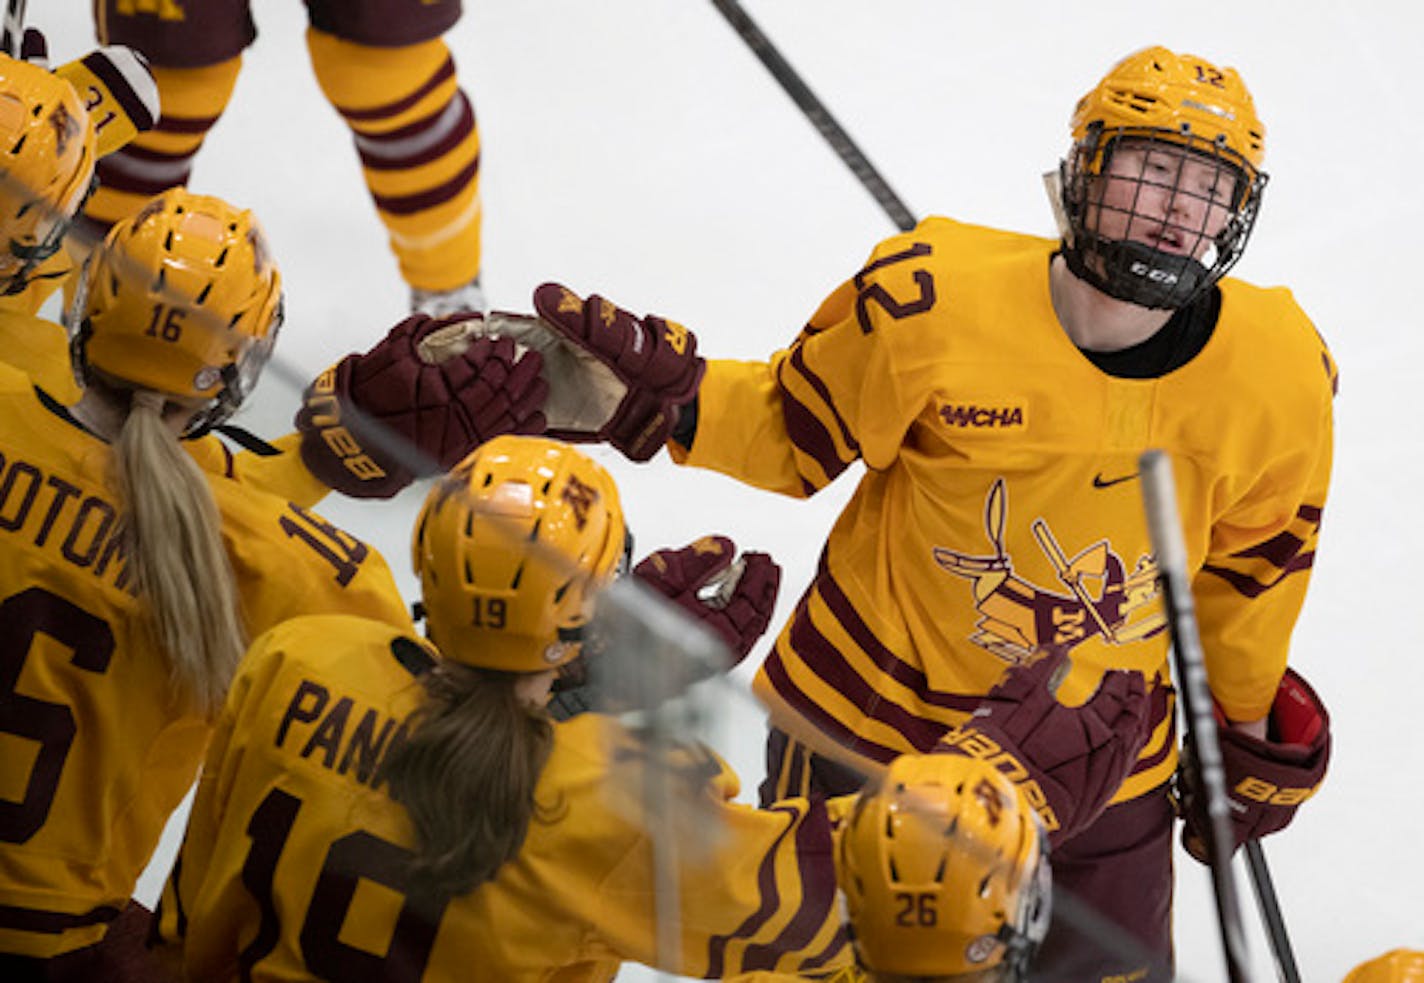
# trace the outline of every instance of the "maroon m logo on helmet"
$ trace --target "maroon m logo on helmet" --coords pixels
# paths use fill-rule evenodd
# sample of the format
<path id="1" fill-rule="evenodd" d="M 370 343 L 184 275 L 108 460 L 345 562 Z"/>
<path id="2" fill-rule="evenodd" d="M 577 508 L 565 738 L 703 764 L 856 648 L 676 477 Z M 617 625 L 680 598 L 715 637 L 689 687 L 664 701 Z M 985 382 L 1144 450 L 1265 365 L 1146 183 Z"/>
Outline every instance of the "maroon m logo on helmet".
<path id="1" fill-rule="evenodd" d="M 570 475 L 561 495 L 561 499 L 568 504 L 573 512 L 576 525 L 579 530 L 583 530 L 586 525 L 589 511 L 599 500 L 599 494 L 596 489 L 580 481 L 574 476 Z"/>
<path id="2" fill-rule="evenodd" d="M 55 132 L 56 148 L 56 155 L 62 157 L 67 151 L 70 141 L 82 134 L 82 128 L 80 124 L 68 111 L 64 104 L 60 103 L 56 105 L 47 119 Z"/>

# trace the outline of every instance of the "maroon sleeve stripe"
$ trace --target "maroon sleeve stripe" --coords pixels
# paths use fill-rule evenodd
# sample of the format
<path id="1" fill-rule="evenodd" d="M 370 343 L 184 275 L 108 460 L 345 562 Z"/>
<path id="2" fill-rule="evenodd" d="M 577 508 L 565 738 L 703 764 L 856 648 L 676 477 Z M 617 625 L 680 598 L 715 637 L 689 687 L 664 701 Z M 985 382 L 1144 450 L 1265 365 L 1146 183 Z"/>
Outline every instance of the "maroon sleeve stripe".
<path id="1" fill-rule="evenodd" d="M 1304 540 L 1289 531 L 1285 531 L 1266 541 L 1232 554 L 1233 557 L 1246 558 L 1262 558 L 1280 568 L 1285 568 L 1301 551 L 1305 544 Z M 1303 504 L 1297 511 L 1296 518 L 1312 525 L 1308 535 L 1314 535 L 1320 529 L 1322 512 L 1320 508 Z"/>
<path id="2" fill-rule="evenodd" d="M 834 911 L 837 889 L 833 858 L 833 848 L 830 824 L 823 801 L 818 799 L 812 802 L 796 831 L 796 868 L 800 889 L 800 901 L 794 914 L 781 931 L 771 942 L 748 945 L 743 955 L 741 968 L 742 972 L 774 969 L 782 955 L 804 951 L 811 943 Z"/>
<path id="3" fill-rule="evenodd" d="M 725 975 L 726 949 L 731 940 L 752 936 L 771 916 L 779 906 L 779 891 L 775 876 L 775 863 L 777 852 L 786 836 L 795 826 L 799 811 L 794 805 L 786 804 L 773 807 L 766 811 L 786 814 L 790 818 L 787 826 L 771 845 L 759 866 L 757 875 L 758 891 L 761 901 L 760 906 L 729 934 L 712 936 L 708 944 L 708 965 L 707 978 L 721 978 Z"/>
<path id="4" fill-rule="evenodd" d="M 455 76 L 455 67 L 452 58 L 447 57 L 443 63 L 429 79 L 413 92 L 404 98 L 376 107 L 358 109 L 349 107 L 337 106 L 337 111 L 350 123 L 378 120 L 398 115 L 415 105 L 423 98 L 440 85 Z"/>
<path id="5" fill-rule="evenodd" d="M 1214 574 L 1224 580 L 1245 597 L 1255 598 L 1282 582 L 1292 573 L 1310 569 L 1313 565 L 1314 552 L 1312 551 L 1297 556 L 1284 566 L 1280 575 L 1267 584 L 1247 574 L 1217 565 L 1207 565 L 1202 568 L 1202 572 Z"/>
<path id="6" fill-rule="evenodd" d="M 829 433 L 816 415 L 782 388 L 782 415 L 788 436 L 796 448 L 816 461 L 824 475 L 824 480 L 802 475 L 803 490 L 815 491 L 841 474 L 851 462 L 840 459 Z"/>
<path id="7" fill-rule="evenodd" d="M 1285 568 L 1298 555 L 1305 544 L 1300 538 L 1288 532 L 1282 532 L 1271 539 L 1230 555 L 1234 558 L 1249 559 L 1263 559 L 1277 568 Z"/>
<path id="8" fill-rule="evenodd" d="M 478 174 L 480 159 L 478 155 L 473 161 L 449 180 L 426 191 L 402 196 L 389 196 L 373 195 L 374 202 L 380 210 L 392 215 L 407 215 L 432 208 L 452 199 L 469 187 Z"/>
<path id="9" fill-rule="evenodd" d="M 152 128 L 155 122 L 147 105 L 136 96 L 130 83 L 115 67 L 108 57 L 101 52 L 96 51 L 84 56 L 82 62 L 109 91 L 138 130 L 142 133 Z"/>
<path id="10" fill-rule="evenodd" d="M 461 145 L 474 132 L 475 122 L 473 110 L 462 92 L 457 92 L 457 98 L 434 114 L 393 133 L 376 136 L 357 135 L 356 144 L 362 165 L 371 170 L 390 170 L 411 169 L 439 159 Z"/>
<path id="11" fill-rule="evenodd" d="M 840 413 L 827 385 L 805 362 L 804 347 L 799 345 L 793 351 L 788 363 L 816 393 L 832 416 L 839 430 L 843 442 L 852 453 L 858 455 L 860 451 L 860 445 L 853 435 L 850 428 Z"/>

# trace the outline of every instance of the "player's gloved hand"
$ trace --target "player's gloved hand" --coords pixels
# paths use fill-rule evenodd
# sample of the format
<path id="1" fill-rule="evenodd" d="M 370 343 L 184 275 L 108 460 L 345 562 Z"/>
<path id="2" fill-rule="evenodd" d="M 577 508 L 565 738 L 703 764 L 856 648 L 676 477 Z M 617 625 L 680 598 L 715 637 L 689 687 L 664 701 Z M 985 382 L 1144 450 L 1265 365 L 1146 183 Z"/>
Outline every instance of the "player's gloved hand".
<path id="1" fill-rule="evenodd" d="M 79 58 L 56 67 L 55 74 L 68 80 L 86 103 L 95 129 L 96 153 L 103 158 L 128 144 L 137 134 L 152 129 L 161 114 L 157 84 L 145 58 L 135 49 L 121 45 L 105 45 Z"/>
<path id="2" fill-rule="evenodd" d="M 453 350 L 440 347 L 438 340 L 447 335 L 467 336 L 468 314 L 439 319 L 417 314 L 398 323 L 382 341 L 365 354 L 352 354 L 324 372 L 308 387 L 295 424 L 302 434 L 301 453 L 308 470 L 333 489 L 357 498 L 389 498 L 420 475 L 450 468 L 485 440 L 504 433 L 539 434 L 546 428 L 542 409 L 548 386 L 540 376 L 541 358 L 537 352 L 520 352 L 511 338 L 477 337 Z"/>
<path id="3" fill-rule="evenodd" d="M 647 555 L 629 574 L 716 633 L 732 651 L 734 659 L 728 670 L 746 656 L 768 627 L 778 595 L 781 570 L 768 554 L 750 551 L 738 557 L 734 542 L 723 535 L 706 536 L 680 549 L 662 549 Z M 618 676 L 609 691 L 607 675 L 591 670 L 591 663 L 606 657 L 609 640 L 598 635 L 596 622 L 586 629 L 581 655 L 560 668 L 548 707 L 555 720 L 565 720 L 591 709 L 624 710 L 653 706 L 716 673 L 711 664 L 663 662 L 639 672 L 637 680 Z"/>
<path id="4" fill-rule="evenodd" d="M 1217 718 L 1233 838 L 1232 852 L 1248 839 L 1257 839 L 1285 828 L 1293 819 L 1298 806 L 1316 792 L 1326 773 L 1331 746 L 1328 712 L 1313 689 L 1294 670 L 1286 669 L 1268 719 L 1268 737 L 1264 741 L 1229 725 L 1218 709 Z M 1189 754 L 1184 752 L 1177 779 L 1181 810 L 1185 823 L 1182 834 L 1183 847 L 1197 860 L 1208 863 L 1205 832 L 1209 825 L 1206 800 L 1199 783 L 1199 770 Z"/>
<path id="5" fill-rule="evenodd" d="M 682 325 L 651 315 L 639 318 L 595 294 L 584 300 L 565 287 L 548 282 L 535 289 L 533 303 L 539 318 L 569 343 L 605 364 L 627 389 L 613 414 L 597 434 L 551 433 L 566 439 L 605 439 L 635 462 L 648 460 L 663 446 L 676 424 L 680 408 L 694 399 L 705 369 L 704 360 L 696 354 L 696 337 Z"/>
<path id="6" fill-rule="evenodd" d="M 1098 817 L 1130 771 L 1149 734 L 1147 726 L 1148 697 L 1141 673 L 1114 669 L 1105 673 L 1094 695 L 1082 706 L 1064 706 L 1053 694 L 1055 674 L 1066 667 L 1067 653 L 1058 650 L 1029 665 L 1011 668 L 1005 678 L 989 692 L 971 718 L 942 737 L 935 753 L 958 753 L 986 760 L 1013 779 L 1041 817 L 1051 845 L 1072 837 Z"/>
<path id="7" fill-rule="evenodd" d="M 726 536 L 715 535 L 702 537 L 684 548 L 657 550 L 634 566 L 633 574 L 718 634 L 733 652 L 738 663 L 748 654 L 769 625 L 778 595 L 781 572 L 779 565 L 766 553 L 748 552 L 737 558 L 735 544 Z"/>

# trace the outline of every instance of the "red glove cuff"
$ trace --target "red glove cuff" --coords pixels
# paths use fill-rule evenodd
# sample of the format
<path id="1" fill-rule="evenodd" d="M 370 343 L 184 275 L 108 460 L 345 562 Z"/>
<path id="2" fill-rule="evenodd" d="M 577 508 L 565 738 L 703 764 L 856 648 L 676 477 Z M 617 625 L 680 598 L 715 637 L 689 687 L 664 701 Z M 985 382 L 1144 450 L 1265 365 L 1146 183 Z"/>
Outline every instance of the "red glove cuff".
<path id="1" fill-rule="evenodd" d="M 1287 827 L 1300 805 L 1315 793 L 1326 775 L 1331 748 L 1328 710 L 1310 685 L 1293 670 L 1286 669 L 1268 720 L 1268 738 L 1263 740 L 1227 724 L 1218 730 L 1232 820 L 1233 850 L 1249 839 L 1258 839 Z M 1179 784 L 1186 827 L 1183 832 L 1183 844 L 1197 860 L 1205 857 L 1203 830 L 1207 825 L 1205 800 L 1198 790 L 1196 770 L 1189 755 L 1184 755 Z"/>

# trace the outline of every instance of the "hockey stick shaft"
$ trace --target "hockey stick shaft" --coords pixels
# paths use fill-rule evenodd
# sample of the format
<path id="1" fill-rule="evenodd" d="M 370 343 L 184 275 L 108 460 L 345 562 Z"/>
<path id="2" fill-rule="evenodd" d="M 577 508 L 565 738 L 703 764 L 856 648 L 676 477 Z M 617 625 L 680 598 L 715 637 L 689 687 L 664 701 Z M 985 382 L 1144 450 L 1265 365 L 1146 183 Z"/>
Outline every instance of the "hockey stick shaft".
<path id="1" fill-rule="evenodd" d="M 715 6 L 841 159 L 901 231 L 910 231 L 917 223 L 912 212 L 896 194 L 854 141 L 750 17 L 737 0 L 711 0 Z"/>
<path id="2" fill-rule="evenodd" d="M 0 51 L 12 58 L 18 58 L 23 40 L 27 0 L 6 0 L 3 22 L 3 28 L 0 32 Z"/>
<path id="3" fill-rule="evenodd" d="M 1208 828 L 1204 830 L 1220 931 L 1229 979 L 1235 983 L 1249 979 L 1247 951 L 1230 859 L 1232 838 L 1223 764 L 1187 568 L 1187 558 L 1170 459 L 1163 451 L 1149 450 L 1139 460 L 1146 515 L 1169 619 L 1176 680 L 1186 726 L 1186 738 L 1207 804 Z"/>
<path id="4" fill-rule="evenodd" d="M 1253 888 L 1259 911 L 1266 929 L 1279 979 L 1282 983 L 1300 983 L 1301 977 L 1263 849 L 1258 840 L 1248 840 L 1244 845 Z"/>

